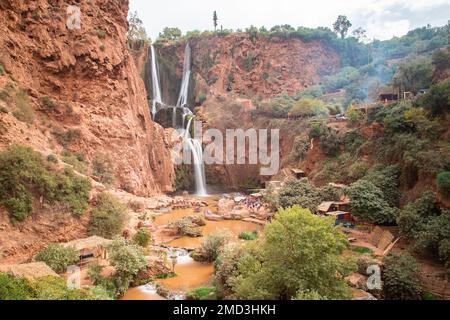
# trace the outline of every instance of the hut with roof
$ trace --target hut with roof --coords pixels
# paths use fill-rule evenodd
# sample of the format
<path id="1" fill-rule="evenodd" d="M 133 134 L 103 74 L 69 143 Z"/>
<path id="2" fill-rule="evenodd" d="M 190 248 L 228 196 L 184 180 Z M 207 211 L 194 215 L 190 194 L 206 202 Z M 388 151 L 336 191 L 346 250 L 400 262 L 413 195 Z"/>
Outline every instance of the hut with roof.
<path id="1" fill-rule="evenodd" d="M 107 248 L 112 241 L 101 237 L 93 236 L 88 238 L 82 239 L 78 239 L 67 243 L 61 244 L 65 247 L 72 247 L 79 252 L 80 260 L 80 265 L 82 266 L 91 262 L 98 260 L 104 260 L 108 259 L 108 255 Z"/>

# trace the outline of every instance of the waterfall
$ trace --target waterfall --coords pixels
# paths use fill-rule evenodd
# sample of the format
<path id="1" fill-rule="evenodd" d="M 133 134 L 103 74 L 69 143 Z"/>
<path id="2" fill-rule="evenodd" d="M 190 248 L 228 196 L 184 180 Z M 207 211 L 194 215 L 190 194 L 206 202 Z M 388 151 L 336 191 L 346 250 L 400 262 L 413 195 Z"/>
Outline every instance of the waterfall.
<path id="1" fill-rule="evenodd" d="M 188 122 L 185 130 L 183 140 L 192 154 L 193 158 L 194 173 L 196 188 L 196 194 L 200 196 L 207 196 L 206 185 L 206 179 L 205 168 L 203 158 L 203 148 L 200 140 L 191 137 L 190 132 L 192 123 L 195 118 L 191 117 Z"/>
<path id="2" fill-rule="evenodd" d="M 152 88 L 153 97 L 152 108 L 152 119 L 154 120 L 157 112 L 156 105 L 158 103 L 162 105 L 163 104 L 162 99 L 160 80 L 159 73 L 159 66 L 157 61 L 155 49 L 153 45 L 151 45 L 151 57 L 152 61 L 151 66 Z"/>
<path id="3" fill-rule="evenodd" d="M 182 82 L 179 97 L 177 103 L 177 107 L 184 107 L 188 102 L 189 89 L 189 85 L 191 73 L 191 49 L 188 43 L 185 48 L 185 52 L 183 70 Z"/>

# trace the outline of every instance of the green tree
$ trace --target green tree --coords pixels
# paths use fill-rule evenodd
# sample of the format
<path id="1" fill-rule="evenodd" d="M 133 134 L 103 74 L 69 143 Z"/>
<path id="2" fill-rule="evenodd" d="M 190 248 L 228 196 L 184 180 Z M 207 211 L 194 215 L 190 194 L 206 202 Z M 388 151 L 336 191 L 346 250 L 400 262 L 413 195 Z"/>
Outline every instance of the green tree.
<path id="1" fill-rule="evenodd" d="M 416 94 L 420 90 L 425 88 L 429 88 L 432 82 L 433 72 L 433 68 L 431 63 L 431 59 L 422 57 L 418 57 L 416 58 L 409 59 L 399 65 L 396 73 L 393 78 L 393 84 L 397 87 L 404 91 L 410 91 Z"/>
<path id="2" fill-rule="evenodd" d="M 384 259 L 383 278 L 383 290 L 385 299 L 390 300 L 418 300 L 421 296 L 421 286 L 418 278 L 419 268 L 414 258 L 408 254 L 404 254 L 392 253 Z"/>
<path id="3" fill-rule="evenodd" d="M 342 37 L 340 38 L 343 39 L 344 39 L 349 29 L 352 25 L 352 24 L 345 15 L 339 15 L 336 21 L 333 25 L 333 30 Z"/>
<path id="4" fill-rule="evenodd" d="M 145 248 L 150 244 L 152 240 L 152 236 L 150 232 L 146 229 L 144 228 L 142 228 L 134 235 L 133 240 L 134 243 L 144 248 Z"/>
<path id="5" fill-rule="evenodd" d="M 121 233 L 124 226 L 126 216 L 127 208 L 114 197 L 106 193 L 103 193 L 98 196 L 96 208 L 92 211 L 92 215 L 89 227 L 89 231 L 90 235 L 94 235 L 110 239 Z"/>
<path id="6" fill-rule="evenodd" d="M 130 47 L 134 49 L 138 49 L 142 47 L 145 43 L 149 41 L 145 28 L 144 29 L 142 20 L 138 17 L 137 11 L 130 13 L 130 15 L 128 19 L 129 25 L 128 33 L 127 34 L 128 40 Z"/>
<path id="7" fill-rule="evenodd" d="M 265 237 L 256 244 L 261 254 L 253 255 L 243 254 L 237 261 L 238 276 L 235 276 L 232 282 L 233 297 L 240 299 L 291 299 L 302 293 L 314 291 L 323 298 L 330 299 L 344 299 L 349 297 L 349 289 L 344 279 L 348 275 L 357 267 L 353 262 L 342 256 L 343 251 L 349 246 L 345 236 L 339 229 L 334 227 L 333 218 L 322 218 L 314 215 L 308 210 L 295 206 L 289 209 L 281 209 L 273 220 L 265 229 Z M 220 264 L 218 270 L 222 270 Z"/>
<path id="8" fill-rule="evenodd" d="M 422 197 L 408 204 L 401 210 L 397 221 L 401 234 L 414 241 L 414 249 L 420 252 L 425 252 L 432 253 L 438 259 L 448 265 L 450 260 L 450 211 L 442 209 L 438 206 L 435 193 L 429 191 L 423 193 Z"/>
<path id="9" fill-rule="evenodd" d="M 159 38 L 162 40 L 171 41 L 175 41 L 179 39 L 182 35 L 182 33 L 180 29 L 178 28 L 173 28 L 165 27 L 163 30 L 163 32 L 159 34 Z"/>
<path id="10" fill-rule="evenodd" d="M 364 29 L 360 27 L 356 29 L 352 32 L 352 35 L 359 41 L 365 41 L 363 40 L 367 39 L 366 30 L 364 30 Z"/>
<path id="11" fill-rule="evenodd" d="M 218 21 L 218 16 L 216 11 L 214 11 L 213 14 L 213 19 L 214 31 L 217 31 Z"/>
<path id="12" fill-rule="evenodd" d="M 77 250 L 71 247 L 65 247 L 59 244 L 50 244 L 36 255 L 35 260 L 44 262 L 56 272 L 61 273 L 65 272 L 68 266 L 75 264 L 79 261 L 79 254 Z"/>
<path id="13" fill-rule="evenodd" d="M 324 103 L 320 100 L 308 97 L 303 97 L 296 102 L 290 111 L 290 115 L 294 116 L 303 117 L 310 117 L 318 115 L 327 115 L 328 113 L 327 109 Z"/>
<path id="14" fill-rule="evenodd" d="M 397 210 L 389 206 L 389 203 L 384 198 L 383 192 L 371 182 L 366 180 L 359 180 L 348 187 L 347 193 L 350 198 L 350 205 L 352 210 L 352 214 L 365 221 L 381 224 L 389 224 L 394 222 L 397 215 Z"/>
<path id="15" fill-rule="evenodd" d="M 129 244 L 122 238 L 116 238 L 108 248 L 111 265 L 115 267 L 116 272 L 111 280 L 115 290 L 118 295 L 123 294 L 129 287 L 132 281 L 135 280 L 140 271 L 144 270 L 147 266 L 147 262 L 144 255 L 143 248 L 137 245 Z"/>

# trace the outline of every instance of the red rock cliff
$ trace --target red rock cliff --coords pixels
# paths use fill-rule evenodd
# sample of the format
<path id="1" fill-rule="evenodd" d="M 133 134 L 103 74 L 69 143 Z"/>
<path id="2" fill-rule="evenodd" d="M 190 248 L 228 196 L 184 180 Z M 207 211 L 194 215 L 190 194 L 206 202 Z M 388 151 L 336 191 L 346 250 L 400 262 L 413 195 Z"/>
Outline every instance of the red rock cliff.
<path id="1" fill-rule="evenodd" d="M 97 153 L 106 154 L 112 159 L 116 178 L 116 186 L 137 194 L 146 196 L 171 190 L 174 173 L 164 129 L 151 121 L 144 85 L 126 45 L 128 0 L 102 0 L 78 1 L 38 0 L 34 1 L 2 0 L 0 4 L 0 62 L 6 71 L 0 78 L 0 91 L 4 93 L 0 103 L 0 107 L 14 109 L 14 99 L 6 99 L 15 92 L 25 92 L 35 118 L 25 123 L 16 119 L 13 111 L 0 113 L 0 149 L 11 143 L 27 144 L 46 154 L 53 153 L 61 154 L 63 147 L 57 136 L 70 137 L 67 133 L 75 133 L 64 148 L 75 153 L 82 153 L 91 161 Z M 67 9 L 69 4 L 81 6 L 81 29 L 70 30 L 66 27 Z"/>

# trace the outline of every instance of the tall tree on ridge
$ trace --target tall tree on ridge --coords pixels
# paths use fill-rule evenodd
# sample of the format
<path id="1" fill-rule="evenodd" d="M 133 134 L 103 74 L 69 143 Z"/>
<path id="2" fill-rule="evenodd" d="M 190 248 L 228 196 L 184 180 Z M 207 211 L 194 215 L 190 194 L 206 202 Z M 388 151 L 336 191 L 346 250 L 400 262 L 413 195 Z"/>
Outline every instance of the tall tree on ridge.
<path id="1" fill-rule="evenodd" d="M 344 39 L 349 29 L 352 25 L 352 24 L 345 15 L 339 15 L 336 21 L 333 25 L 333 28 L 336 33 L 340 34 L 341 38 Z"/>
<path id="2" fill-rule="evenodd" d="M 213 15 L 214 31 L 218 30 L 217 29 L 218 23 L 218 18 L 217 13 L 218 12 L 214 11 Z"/>

